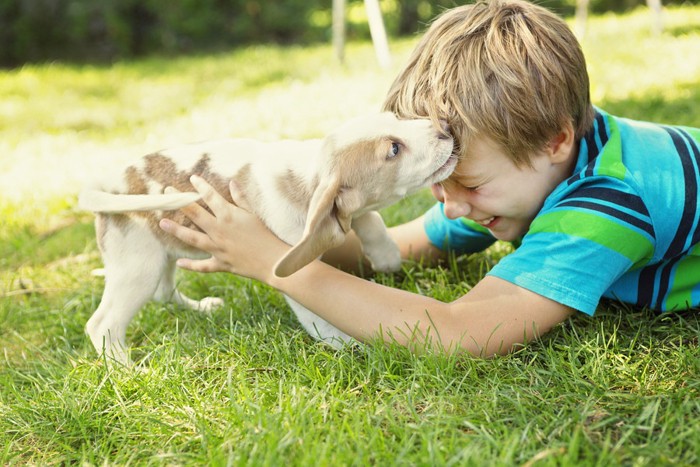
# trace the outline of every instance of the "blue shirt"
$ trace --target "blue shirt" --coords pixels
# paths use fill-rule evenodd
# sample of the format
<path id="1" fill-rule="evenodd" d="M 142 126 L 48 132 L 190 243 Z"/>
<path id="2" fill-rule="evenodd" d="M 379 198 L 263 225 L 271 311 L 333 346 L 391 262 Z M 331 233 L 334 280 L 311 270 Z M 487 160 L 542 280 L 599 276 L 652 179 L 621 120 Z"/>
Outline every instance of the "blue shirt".
<path id="1" fill-rule="evenodd" d="M 601 297 L 616 299 L 629 304 L 665 311 L 696 307 L 700 305 L 700 212 L 698 208 L 700 177 L 700 129 L 664 126 L 615 117 L 597 109 L 593 128 L 581 141 L 574 173 L 548 196 L 518 248 L 495 265 L 489 274 L 593 316 Z M 426 215 L 425 228 L 430 241 L 439 248 L 465 253 L 483 250 L 495 241 L 486 229 L 466 219 L 451 220 L 445 217 L 442 204 L 438 203 Z"/>

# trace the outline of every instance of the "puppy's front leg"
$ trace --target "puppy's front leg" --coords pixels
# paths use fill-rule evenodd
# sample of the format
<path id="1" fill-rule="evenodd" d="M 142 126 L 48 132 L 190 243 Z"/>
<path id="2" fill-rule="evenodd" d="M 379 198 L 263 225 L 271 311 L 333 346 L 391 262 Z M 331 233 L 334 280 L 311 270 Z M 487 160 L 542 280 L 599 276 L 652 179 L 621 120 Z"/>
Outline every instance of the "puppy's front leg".
<path id="1" fill-rule="evenodd" d="M 363 252 L 372 265 L 373 270 L 380 272 L 391 272 L 399 270 L 401 266 L 401 255 L 398 247 L 388 234 L 386 227 L 379 213 L 375 211 L 371 211 L 353 219 L 351 225 L 361 242 Z"/>

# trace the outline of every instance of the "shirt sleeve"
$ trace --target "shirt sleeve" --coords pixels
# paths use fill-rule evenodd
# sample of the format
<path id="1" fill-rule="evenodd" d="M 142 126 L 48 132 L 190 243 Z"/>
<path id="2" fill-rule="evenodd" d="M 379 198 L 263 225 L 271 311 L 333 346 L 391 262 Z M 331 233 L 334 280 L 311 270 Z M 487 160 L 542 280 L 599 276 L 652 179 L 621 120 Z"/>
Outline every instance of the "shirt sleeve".
<path id="1" fill-rule="evenodd" d="M 444 215 L 444 203 L 436 203 L 426 214 L 424 218 L 424 225 L 425 231 L 431 243 L 438 248 L 444 251 L 453 251 L 458 254 L 472 253 L 482 251 L 495 242 L 496 240 L 485 228 L 476 223 L 465 218 L 455 219 L 449 219 Z"/>
<path id="2" fill-rule="evenodd" d="M 519 249 L 501 260 L 488 274 L 500 278 L 550 299 L 593 316 L 601 298 L 610 287 L 629 270 L 641 267 L 649 261 L 653 254 L 654 246 L 653 236 L 643 230 L 624 222 L 612 215 L 591 209 L 584 210 L 560 206 L 537 216 Z"/>

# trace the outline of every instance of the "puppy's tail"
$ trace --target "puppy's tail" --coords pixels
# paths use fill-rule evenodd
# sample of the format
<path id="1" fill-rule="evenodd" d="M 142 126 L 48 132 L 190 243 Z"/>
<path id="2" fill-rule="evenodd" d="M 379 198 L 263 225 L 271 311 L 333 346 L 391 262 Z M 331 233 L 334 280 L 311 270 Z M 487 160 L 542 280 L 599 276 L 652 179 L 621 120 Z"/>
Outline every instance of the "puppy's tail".
<path id="1" fill-rule="evenodd" d="M 174 210 L 181 208 L 201 199 L 201 195 L 194 192 L 171 192 L 163 194 L 114 194 L 97 190 L 85 190 L 79 195 L 78 206 L 82 210 L 105 213 L 113 213 L 133 211 Z"/>

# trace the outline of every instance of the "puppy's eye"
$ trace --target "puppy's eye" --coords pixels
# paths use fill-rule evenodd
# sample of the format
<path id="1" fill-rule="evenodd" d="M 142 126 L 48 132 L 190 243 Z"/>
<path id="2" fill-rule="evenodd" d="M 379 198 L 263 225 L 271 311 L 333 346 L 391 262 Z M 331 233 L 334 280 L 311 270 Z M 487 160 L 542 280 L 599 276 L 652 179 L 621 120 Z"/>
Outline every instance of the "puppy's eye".
<path id="1" fill-rule="evenodd" d="M 394 142 L 393 141 L 389 152 L 387 155 L 387 159 L 391 159 L 396 157 L 399 153 L 400 151 L 400 147 L 399 143 Z"/>

